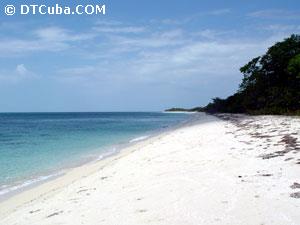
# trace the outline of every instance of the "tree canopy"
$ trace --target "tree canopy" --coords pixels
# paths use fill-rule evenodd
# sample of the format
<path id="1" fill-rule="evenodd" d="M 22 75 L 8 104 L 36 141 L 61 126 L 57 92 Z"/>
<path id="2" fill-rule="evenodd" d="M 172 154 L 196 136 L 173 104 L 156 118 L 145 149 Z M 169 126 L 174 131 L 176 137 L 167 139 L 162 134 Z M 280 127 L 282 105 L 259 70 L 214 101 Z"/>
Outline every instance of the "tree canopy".
<path id="1" fill-rule="evenodd" d="M 215 112 L 242 113 L 265 114 L 276 114 L 299 113 L 300 109 L 300 35 L 292 35 L 281 42 L 279 42 L 269 48 L 267 52 L 262 56 L 257 57 L 253 59 L 241 68 L 239 69 L 244 76 L 237 93 L 225 99 L 216 98 L 205 107 L 205 111 L 214 113 Z"/>

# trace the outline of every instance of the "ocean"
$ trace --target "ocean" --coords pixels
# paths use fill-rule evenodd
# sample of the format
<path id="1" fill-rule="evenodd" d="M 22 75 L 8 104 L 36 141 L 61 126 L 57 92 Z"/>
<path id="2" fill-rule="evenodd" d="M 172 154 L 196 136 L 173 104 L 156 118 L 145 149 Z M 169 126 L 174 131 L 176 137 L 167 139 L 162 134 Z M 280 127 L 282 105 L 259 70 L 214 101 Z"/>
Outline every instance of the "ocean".
<path id="1" fill-rule="evenodd" d="M 101 113 L 0 113 L 0 197 L 27 187 L 34 184 L 60 175 L 65 169 L 79 165 L 89 161 L 98 160 L 116 153 L 120 150 L 121 146 L 145 139 L 145 138 L 189 120 L 192 116 L 190 114 L 178 113 L 144 112 L 105 112 Z"/>

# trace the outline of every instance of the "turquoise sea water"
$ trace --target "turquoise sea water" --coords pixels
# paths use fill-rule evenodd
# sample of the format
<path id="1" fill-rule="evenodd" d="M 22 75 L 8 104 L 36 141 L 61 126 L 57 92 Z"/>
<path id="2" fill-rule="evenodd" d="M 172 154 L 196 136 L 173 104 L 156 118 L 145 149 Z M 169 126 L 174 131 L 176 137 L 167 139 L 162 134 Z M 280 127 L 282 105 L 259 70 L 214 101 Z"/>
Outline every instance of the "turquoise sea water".
<path id="1" fill-rule="evenodd" d="M 128 143 L 143 139 L 157 131 L 167 128 L 188 120 L 191 116 L 187 114 L 174 113 L 1 113 L 0 119 L 0 196 L 31 184 L 48 178 L 58 173 L 65 168 L 96 159 L 100 159 L 117 151 L 116 146 L 122 144 Z"/>

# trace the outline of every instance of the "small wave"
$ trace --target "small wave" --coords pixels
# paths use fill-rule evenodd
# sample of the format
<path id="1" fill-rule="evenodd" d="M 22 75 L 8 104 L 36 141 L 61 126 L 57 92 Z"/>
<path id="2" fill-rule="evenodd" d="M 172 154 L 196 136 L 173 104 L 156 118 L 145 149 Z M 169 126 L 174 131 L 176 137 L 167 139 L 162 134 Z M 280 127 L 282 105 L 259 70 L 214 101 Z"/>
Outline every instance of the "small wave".
<path id="1" fill-rule="evenodd" d="M 117 152 L 117 148 L 112 148 L 112 149 L 106 152 L 101 154 L 97 159 L 97 161 L 101 160 L 107 157 L 112 155 Z"/>
<path id="2" fill-rule="evenodd" d="M 37 178 L 31 179 L 23 182 L 23 183 L 11 186 L 7 185 L 2 185 L 0 188 L 0 196 L 7 194 L 11 192 L 17 191 L 24 188 L 28 187 L 35 184 L 49 179 L 52 178 L 56 177 L 62 174 L 62 172 L 58 173 L 45 176 L 41 176 Z"/>
<path id="3" fill-rule="evenodd" d="M 135 138 L 129 141 L 131 143 L 140 141 L 148 138 L 150 136 L 141 136 L 136 138 Z"/>

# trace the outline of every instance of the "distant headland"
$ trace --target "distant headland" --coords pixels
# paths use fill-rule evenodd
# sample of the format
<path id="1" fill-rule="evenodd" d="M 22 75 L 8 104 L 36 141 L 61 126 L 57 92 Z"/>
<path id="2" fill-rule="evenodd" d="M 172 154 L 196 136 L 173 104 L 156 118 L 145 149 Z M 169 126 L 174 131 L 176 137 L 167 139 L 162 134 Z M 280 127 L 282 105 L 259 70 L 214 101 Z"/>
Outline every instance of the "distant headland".
<path id="1" fill-rule="evenodd" d="M 204 107 L 198 107 L 190 109 L 176 108 L 167 109 L 166 112 L 171 112 L 182 111 L 187 112 L 202 111 L 210 113 L 236 113 L 253 114 L 257 115 L 261 114 L 296 115 L 300 115 L 300 35 L 293 34 L 288 38 L 271 46 L 265 54 L 255 58 L 239 69 L 244 76 L 239 88 L 236 93 L 224 99 L 219 98 L 217 97 L 212 99 L 213 101 Z"/>
<path id="2" fill-rule="evenodd" d="M 166 109 L 165 112 L 198 112 L 203 111 L 205 110 L 201 107 L 197 107 L 189 109 L 177 107 L 173 107 L 175 108 Z"/>

